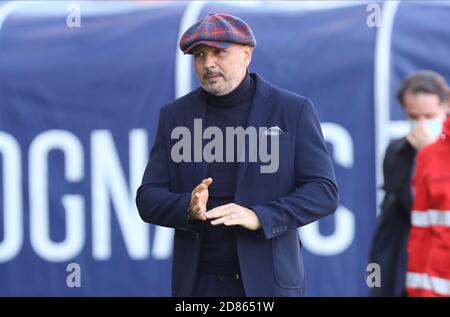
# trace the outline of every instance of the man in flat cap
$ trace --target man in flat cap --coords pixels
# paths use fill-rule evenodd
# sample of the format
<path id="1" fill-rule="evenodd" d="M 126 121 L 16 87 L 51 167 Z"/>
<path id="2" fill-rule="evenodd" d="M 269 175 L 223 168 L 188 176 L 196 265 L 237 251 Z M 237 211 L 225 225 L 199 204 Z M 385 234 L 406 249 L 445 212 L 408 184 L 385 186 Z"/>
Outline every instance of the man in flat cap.
<path id="1" fill-rule="evenodd" d="M 316 112 L 310 100 L 291 92 L 275 87 L 248 69 L 256 42 L 252 31 L 248 24 L 236 17 L 224 14 L 210 14 L 191 26 L 180 39 L 180 48 L 186 54 L 192 54 L 201 87 L 163 107 L 161 111 L 155 140 L 141 186 L 138 190 L 136 201 L 141 218 L 146 222 L 175 229 L 172 277 L 172 291 L 174 296 L 304 296 L 304 273 L 300 242 L 297 232 L 298 228 L 333 213 L 337 209 L 338 193 L 332 166 L 325 144 Z"/>

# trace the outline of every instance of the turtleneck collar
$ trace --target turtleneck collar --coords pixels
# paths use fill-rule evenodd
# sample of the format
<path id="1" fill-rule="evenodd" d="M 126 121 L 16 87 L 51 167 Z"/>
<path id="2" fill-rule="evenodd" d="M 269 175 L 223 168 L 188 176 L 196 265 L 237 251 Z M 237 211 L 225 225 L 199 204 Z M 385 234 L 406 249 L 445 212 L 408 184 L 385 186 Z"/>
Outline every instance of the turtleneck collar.
<path id="1" fill-rule="evenodd" d="M 254 81 L 249 74 L 248 69 L 244 78 L 238 86 L 234 90 L 229 93 L 225 95 L 219 96 L 212 94 L 203 89 L 206 95 L 207 102 L 208 106 L 225 108 L 234 106 L 239 105 L 247 101 L 251 100 L 253 95 L 254 85 Z"/>

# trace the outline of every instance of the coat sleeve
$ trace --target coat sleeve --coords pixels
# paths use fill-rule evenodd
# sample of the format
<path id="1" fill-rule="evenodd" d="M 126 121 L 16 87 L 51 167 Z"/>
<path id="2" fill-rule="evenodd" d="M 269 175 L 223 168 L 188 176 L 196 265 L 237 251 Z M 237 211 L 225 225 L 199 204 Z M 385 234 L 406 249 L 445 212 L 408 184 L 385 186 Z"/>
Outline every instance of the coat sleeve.
<path id="1" fill-rule="evenodd" d="M 154 143 L 151 151 L 149 160 L 143 178 L 141 186 L 138 188 L 136 196 L 136 204 L 141 218 L 146 222 L 162 226 L 183 230 L 196 231 L 196 224 L 187 220 L 187 211 L 190 200 L 191 193 L 175 193 L 171 191 L 171 187 L 169 175 L 169 160 L 170 160 L 167 141 L 170 137 L 164 128 L 168 119 L 163 107 L 160 112 L 158 126 Z"/>
<path id="2" fill-rule="evenodd" d="M 291 230 L 313 222 L 332 213 L 337 209 L 338 201 L 338 192 L 333 169 L 323 137 L 317 114 L 311 101 L 307 99 L 303 103 L 297 126 L 295 150 L 295 174 L 296 188 L 294 192 L 287 196 L 255 206 L 250 207 L 257 215 L 260 221 L 265 238 L 270 239 Z"/>
<path id="3" fill-rule="evenodd" d="M 392 141 L 387 147 L 385 152 L 385 156 L 383 162 L 383 176 L 384 182 L 382 188 L 385 192 L 390 186 L 389 181 L 392 171 L 392 164 L 395 160 L 393 146 L 394 148 L 394 144 Z"/>
<path id="4" fill-rule="evenodd" d="M 388 211 L 396 202 L 396 197 L 398 197 L 395 189 L 394 191 L 395 186 L 393 186 L 393 180 L 399 177 L 398 172 L 395 171 L 395 166 L 392 165 L 396 160 L 394 148 L 395 144 L 394 142 L 391 142 L 386 149 L 384 158 L 383 163 L 383 183 L 381 188 L 384 192 L 383 200 L 382 201 L 380 207 L 381 212 L 383 216 L 388 213 Z M 409 210 L 405 210 L 409 214 Z M 402 162 L 403 165 L 406 162 Z"/>
<path id="5" fill-rule="evenodd" d="M 384 181 L 383 185 L 384 195 L 380 208 L 382 217 L 393 217 L 404 223 L 405 221 L 409 222 L 412 203 L 412 184 L 413 164 L 415 157 L 415 151 L 405 138 L 392 141 L 388 146 L 383 163 L 383 175 Z"/>

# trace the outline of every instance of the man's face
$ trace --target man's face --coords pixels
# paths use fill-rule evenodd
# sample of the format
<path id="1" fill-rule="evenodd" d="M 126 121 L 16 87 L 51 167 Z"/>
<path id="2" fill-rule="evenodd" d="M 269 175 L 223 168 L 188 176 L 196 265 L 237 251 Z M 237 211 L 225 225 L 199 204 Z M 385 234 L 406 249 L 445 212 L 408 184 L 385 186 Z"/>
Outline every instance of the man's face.
<path id="1" fill-rule="evenodd" d="M 448 104 L 444 103 L 441 103 L 439 98 L 437 95 L 429 93 L 417 93 L 407 92 L 404 96 L 404 108 L 406 116 L 410 119 L 420 121 L 431 119 L 435 119 L 439 118 L 443 121 L 445 120 L 448 109 Z"/>
<path id="2" fill-rule="evenodd" d="M 251 61 L 252 51 L 252 47 L 241 45 L 233 44 L 228 49 L 220 49 L 202 45 L 194 49 L 193 53 L 196 72 L 200 81 L 202 87 L 207 91 L 215 95 L 224 95 L 232 91 L 238 86 L 245 75 L 246 69 Z"/>

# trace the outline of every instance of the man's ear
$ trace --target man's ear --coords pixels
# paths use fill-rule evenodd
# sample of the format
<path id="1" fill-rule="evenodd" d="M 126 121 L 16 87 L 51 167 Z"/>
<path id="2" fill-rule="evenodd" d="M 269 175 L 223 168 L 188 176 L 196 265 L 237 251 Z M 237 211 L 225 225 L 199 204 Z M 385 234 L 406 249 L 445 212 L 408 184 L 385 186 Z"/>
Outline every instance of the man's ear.
<path id="1" fill-rule="evenodd" d="M 251 61 L 253 51 L 253 47 L 249 46 L 244 46 L 243 52 L 244 56 L 244 64 L 246 68 L 248 67 Z"/>

